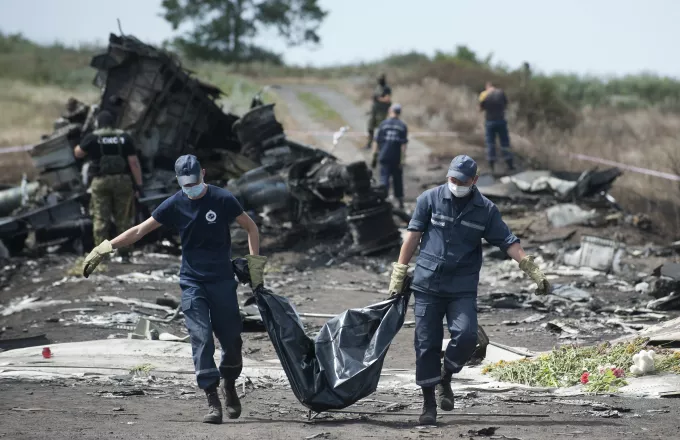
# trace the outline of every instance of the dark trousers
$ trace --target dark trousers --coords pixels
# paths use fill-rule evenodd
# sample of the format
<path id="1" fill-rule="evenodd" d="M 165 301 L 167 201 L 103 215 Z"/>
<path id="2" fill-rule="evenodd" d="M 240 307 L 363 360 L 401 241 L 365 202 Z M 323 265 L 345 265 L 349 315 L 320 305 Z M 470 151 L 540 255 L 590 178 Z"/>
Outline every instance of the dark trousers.
<path id="1" fill-rule="evenodd" d="M 400 164 L 388 163 L 384 163 L 380 162 L 380 174 L 381 182 L 385 187 L 389 195 L 390 183 L 390 179 L 391 177 L 394 188 L 394 196 L 398 199 L 403 199 L 404 195 L 403 180 L 403 171 Z"/>
<path id="2" fill-rule="evenodd" d="M 511 163 L 513 158 L 510 149 L 510 143 L 507 123 L 504 119 L 499 121 L 486 121 L 485 128 L 485 135 L 487 151 L 487 160 L 491 163 L 496 162 L 496 138 L 498 138 L 500 142 L 503 158 L 506 162 Z"/>
<path id="3" fill-rule="evenodd" d="M 199 388 L 205 389 L 219 381 L 220 376 L 226 380 L 235 380 L 240 375 L 242 368 L 241 340 L 242 323 L 236 293 L 237 283 L 235 279 L 212 282 L 198 282 L 194 280 L 180 279 L 180 286 L 182 290 L 181 307 L 185 317 L 185 322 L 190 338 L 196 377 Z M 215 348 L 213 332 L 219 341 L 222 349 L 221 361 L 218 369 L 215 364 L 214 357 Z"/>
<path id="4" fill-rule="evenodd" d="M 477 342 L 477 324 L 476 297 L 443 297 L 414 291 L 415 305 L 415 339 L 414 343 L 416 354 L 416 384 L 425 387 L 436 386 L 441 380 L 441 369 L 440 354 L 442 349 L 443 335 L 443 319 L 446 315 L 448 329 L 451 337 L 450 341 L 445 351 L 444 364 L 447 371 L 454 373 L 460 372 L 475 350 Z"/>

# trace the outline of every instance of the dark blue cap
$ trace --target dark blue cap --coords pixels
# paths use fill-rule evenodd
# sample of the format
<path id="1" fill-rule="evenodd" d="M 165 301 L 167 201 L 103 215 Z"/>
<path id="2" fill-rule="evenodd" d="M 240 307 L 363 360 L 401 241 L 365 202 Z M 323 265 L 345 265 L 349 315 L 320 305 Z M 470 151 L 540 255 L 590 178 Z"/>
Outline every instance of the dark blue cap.
<path id="1" fill-rule="evenodd" d="M 466 155 L 459 155 L 452 160 L 448 170 L 447 177 L 452 177 L 466 183 L 472 179 L 477 175 L 477 164 L 472 158 Z"/>
<path id="2" fill-rule="evenodd" d="M 201 166 L 198 160 L 194 155 L 188 154 L 179 157 L 175 163 L 175 172 L 180 186 L 184 186 L 188 184 L 194 184 L 199 182 L 201 178 Z"/>

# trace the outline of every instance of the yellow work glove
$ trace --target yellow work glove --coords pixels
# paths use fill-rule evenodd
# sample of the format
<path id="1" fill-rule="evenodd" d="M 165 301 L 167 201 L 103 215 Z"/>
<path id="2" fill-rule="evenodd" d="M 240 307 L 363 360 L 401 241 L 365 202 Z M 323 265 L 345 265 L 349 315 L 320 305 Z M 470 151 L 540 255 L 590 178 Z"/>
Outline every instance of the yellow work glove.
<path id="1" fill-rule="evenodd" d="M 90 275 L 101 262 L 105 256 L 111 254 L 113 250 L 112 246 L 109 240 L 105 240 L 93 249 L 87 256 L 84 261 L 83 268 L 83 275 L 86 279 Z"/>
<path id="2" fill-rule="evenodd" d="M 246 255 L 245 258 L 247 260 L 251 281 L 251 287 L 254 289 L 263 284 L 263 280 L 264 268 L 268 257 L 257 255 Z"/>
<path id="3" fill-rule="evenodd" d="M 532 279 L 537 285 L 536 295 L 545 295 L 551 292 L 551 286 L 545 275 L 534 261 L 534 256 L 526 256 L 520 261 L 519 265 L 520 269 Z"/>
<path id="4" fill-rule="evenodd" d="M 393 265 L 393 269 L 389 286 L 389 290 L 390 296 L 394 296 L 398 294 L 402 293 L 404 281 L 406 277 L 409 266 L 395 262 Z"/>

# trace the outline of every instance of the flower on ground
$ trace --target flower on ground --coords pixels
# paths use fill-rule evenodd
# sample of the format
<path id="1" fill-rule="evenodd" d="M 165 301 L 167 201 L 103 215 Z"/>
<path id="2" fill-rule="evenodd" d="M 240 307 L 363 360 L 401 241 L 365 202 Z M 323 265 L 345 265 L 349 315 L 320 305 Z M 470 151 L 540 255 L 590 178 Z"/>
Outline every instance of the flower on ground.
<path id="1" fill-rule="evenodd" d="M 620 378 L 622 378 L 624 375 L 624 370 L 621 368 L 613 368 L 612 371 L 615 377 Z"/>
<path id="2" fill-rule="evenodd" d="M 589 380 L 589 376 L 590 374 L 589 372 L 585 372 L 581 375 L 580 382 L 583 384 L 587 384 Z"/>

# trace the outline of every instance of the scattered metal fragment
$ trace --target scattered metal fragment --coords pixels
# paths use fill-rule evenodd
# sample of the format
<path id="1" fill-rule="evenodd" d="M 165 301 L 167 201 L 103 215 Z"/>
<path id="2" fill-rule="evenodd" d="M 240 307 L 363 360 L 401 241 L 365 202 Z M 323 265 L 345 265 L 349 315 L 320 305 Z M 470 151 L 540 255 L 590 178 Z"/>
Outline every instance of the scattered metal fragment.
<path id="1" fill-rule="evenodd" d="M 545 212 L 549 222 L 553 227 L 557 228 L 579 224 L 588 224 L 588 222 L 596 218 L 599 215 L 595 209 L 588 211 L 581 209 L 578 205 L 572 204 L 560 204 L 548 208 Z"/>
<path id="2" fill-rule="evenodd" d="M 607 272 L 611 271 L 620 272 L 620 261 L 624 251 L 621 243 L 615 241 L 592 236 L 582 236 L 581 241 L 581 246 L 578 251 L 571 253 L 565 254 L 564 261 L 567 265 L 578 267 L 586 267 Z"/>
<path id="3" fill-rule="evenodd" d="M 575 329 L 564 322 L 559 320 L 552 320 L 547 323 L 543 324 L 548 330 L 559 333 L 567 333 L 573 335 L 579 334 L 579 330 Z"/>
<path id="4" fill-rule="evenodd" d="M 44 300 L 39 297 L 34 297 L 24 296 L 26 297 L 11 300 L 9 304 L 5 307 L 0 306 L 0 314 L 4 317 L 12 315 L 12 314 L 29 310 L 35 310 L 46 307 L 58 305 L 71 304 L 71 300 Z"/>
<path id="5" fill-rule="evenodd" d="M 467 433 L 468 435 L 479 436 L 487 436 L 485 437 L 493 436 L 495 433 L 499 428 L 500 427 L 487 427 L 477 430 L 468 430 Z"/>
<path id="6" fill-rule="evenodd" d="M 323 433 L 319 433 L 315 434 L 305 437 L 306 440 L 316 439 L 321 438 L 327 438 L 329 437 L 331 433 L 329 432 L 321 432 Z"/>
<path id="7" fill-rule="evenodd" d="M 669 295 L 655 300 L 650 301 L 647 305 L 647 308 L 654 310 L 675 310 L 680 309 L 680 292 L 674 292 Z"/>

